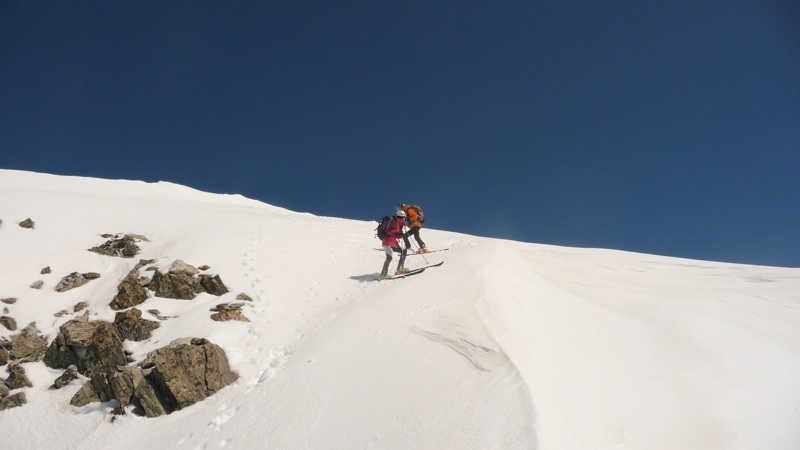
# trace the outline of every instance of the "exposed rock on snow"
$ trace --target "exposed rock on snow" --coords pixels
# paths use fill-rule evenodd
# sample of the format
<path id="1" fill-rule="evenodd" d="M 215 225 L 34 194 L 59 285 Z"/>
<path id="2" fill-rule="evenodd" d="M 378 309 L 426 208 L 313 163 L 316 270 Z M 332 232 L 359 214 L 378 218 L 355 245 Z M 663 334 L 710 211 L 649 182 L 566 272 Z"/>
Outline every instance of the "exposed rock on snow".
<path id="1" fill-rule="evenodd" d="M 158 322 L 142 319 L 142 311 L 136 308 L 133 308 L 129 310 L 117 313 L 115 317 L 114 325 L 122 338 L 133 341 L 142 341 L 151 338 L 151 332 L 160 326 Z"/>
<path id="2" fill-rule="evenodd" d="M 236 380 L 239 376 L 230 369 L 226 355 L 220 347 L 204 339 L 185 338 L 174 341 L 169 345 L 149 353 L 146 359 L 136 367 L 120 367 L 104 376 L 95 376 L 78 391 L 71 401 L 72 406 L 83 406 L 92 402 L 118 399 L 119 405 L 115 412 L 122 413 L 128 405 L 135 405 L 134 413 L 153 417 L 168 414 L 203 400 Z"/>
<path id="3" fill-rule="evenodd" d="M 140 249 L 136 242 L 140 240 L 148 241 L 145 237 L 140 235 L 126 234 L 121 237 L 113 234 L 113 238 L 107 241 L 101 245 L 96 247 L 90 248 L 89 251 L 108 256 L 121 257 L 133 257 L 139 253 Z M 112 237 L 112 235 L 103 235 L 104 238 Z"/>
<path id="4" fill-rule="evenodd" d="M 41 360 L 47 348 L 47 342 L 45 338 L 38 333 L 40 333 L 33 322 L 25 328 L 18 334 L 11 337 L 11 347 L 9 355 L 9 360 L 21 360 L 21 362 L 28 362 Z"/>
<path id="5" fill-rule="evenodd" d="M 77 366 L 73 364 L 68 366 L 64 373 L 56 379 L 50 389 L 60 389 L 68 384 L 72 381 L 79 378 Z"/>
<path id="6" fill-rule="evenodd" d="M 217 321 L 229 321 L 233 320 L 247 322 L 251 321 L 242 314 L 241 310 L 245 303 L 221 303 L 210 310 L 217 313 L 211 315 L 211 319 Z"/>
<path id="7" fill-rule="evenodd" d="M 16 320 L 9 316 L 0 316 L 0 325 L 2 325 L 6 328 L 11 331 L 16 331 L 17 327 L 17 325 Z"/>
<path id="8" fill-rule="evenodd" d="M 12 361 L 7 368 L 8 376 L 4 383 L 9 389 L 20 389 L 26 387 L 32 387 L 33 385 L 26 375 L 25 370 L 19 361 Z"/>
<path id="9" fill-rule="evenodd" d="M 34 221 L 33 223 L 32 219 L 29 218 L 19 223 L 19 225 L 20 227 L 28 229 L 33 229 L 34 227 Z"/>
<path id="10" fill-rule="evenodd" d="M 88 377 L 113 371 L 116 366 L 128 364 L 122 343 L 122 340 L 113 325 L 107 322 L 99 321 L 88 321 L 84 318 L 78 318 L 67 322 L 60 327 L 60 331 L 47 350 L 44 361 L 47 366 L 58 369 L 66 369 L 69 365 L 76 364 L 80 373 Z"/>
<path id="11" fill-rule="evenodd" d="M 3 396 L 0 400 L 0 410 L 3 410 L 21 406 L 27 403 L 26 396 L 24 392 L 19 392 L 10 396 Z"/>
<path id="12" fill-rule="evenodd" d="M 180 260 L 175 260 L 172 264 L 169 270 L 169 273 L 176 274 L 182 274 L 192 276 L 196 275 L 200 272 L 197 268 Z"/>
<path id="13" fill-rule="evenodd" d="M 218 275 L 213 276 L 205 274 L 197 275 L 198 271 L 196 268 L 177 259 L 172 265 L 168 273 L 164 274 L 156 270 L 150 282 L 147 287 L 154 292 L 157 297 L 189 300 L 194 298 L 197 294 L 204 292 L 217 296 L 223 295 L 229 291 Z"/>
<path id="14" fill-rule="evenodd" d="M 123 280 L 118 287 L 118 292 L 110 304 L 110 307 L 114 310 L 119 310 L 129 308 L 140 304 L 147 300 L 148 296 L 147 292 L 140 281 L 138 275 L 138 269 L 133 269 Z"/>
<path id="15" fill-rule="evenodd" d="M 57 285 L 55 289 L 58 292 L 64 292 L 81 286 L 85 284 L 90 280 L 96 279 L 100 277 L 98 273 L 90 272 L 81 274 L 73 271 L 72 273 L 64 277 Z"/>

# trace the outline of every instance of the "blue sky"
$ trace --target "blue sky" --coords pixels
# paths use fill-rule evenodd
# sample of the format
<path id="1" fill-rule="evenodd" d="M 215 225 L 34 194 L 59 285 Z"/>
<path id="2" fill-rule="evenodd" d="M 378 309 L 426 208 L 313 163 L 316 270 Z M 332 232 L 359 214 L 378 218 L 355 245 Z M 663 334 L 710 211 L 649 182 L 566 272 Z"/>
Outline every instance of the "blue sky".
<path id="1" fill-rule="evenodd" d="M 296 211 L 365 220 L 380 218 L 399 202 L 422 204 L 432 228 L 546 244 L 607 248 L 709 260 L 800 267 L 800 27 L 800 5 L 794 0 L 644 2 L 640 1 L 378 2 L 327 1 L 255 2 L 21 2 L 0 0 L 0 167 L 68 175 L 175 182 L 210 192 L 237 193 Z"/>

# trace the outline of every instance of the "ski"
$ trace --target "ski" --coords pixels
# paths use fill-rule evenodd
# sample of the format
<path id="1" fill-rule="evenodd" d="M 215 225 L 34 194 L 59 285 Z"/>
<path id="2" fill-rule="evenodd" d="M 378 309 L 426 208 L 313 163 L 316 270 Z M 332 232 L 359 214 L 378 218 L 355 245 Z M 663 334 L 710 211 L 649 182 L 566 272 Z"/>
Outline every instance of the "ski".
<path id="1" fill-rule="evenodd" d="M 430 268 L 435 267 L 437 267 L 443 265 L 444 261 L 441 261 L 441 262 L 434 264 L 428 265 L 421 268 L 422 269 Z M 416 269 L 414 270 L 419 270 L 417 269 Z"/>
<path id="2" fill-rule="evenodd" d="M 409 252 L 408 251 L 407 256 L 426 255 L 432 253 L 447 251 L 450 249 L 448 248 L 444 248 L 446 249 L 430 250 L 428 252 L 422 253 L 417 251 Z"/>
<path id="3" fill-rule="evenodd" d="M 418 255 L 424 255 L 432 253 L 441 252 L 450 250 L 450 248 L 443 248 L 445 249 L 429 250 L 430 251 L 424 253 L 420 253 L 416 251 L 411 251 L 407 252 L 407 256 Z M 384 249 L 382 248 L 376 248 L 373 250 L 380 251 L 384 251 Z"/>
<path id="4" fill-rule="evenodd" d="M 381 278 L 377 278 L 373 281 L 385 281 L 398 279 L 419 274 L 425 271 L 426 268 L 418 268 L 420 269 L 415 269 L 410 271 L 403 274 L 395 275 L 390 277 L 383 280 L 379 279 Z"/>
<path id="5" fill-rule="evenodd" d="M 389 278 L 385 280 L 391 280 L 403 278 L 419 274 L 423 272 L 428 268 L 437 267 L 443 265 L 444 261 L 434 264 L 415 269 L 410 270 L 410 271 L 403 274 L 395 275 Z M 380 279 L 376 279 L 375 281 L 380 281 Z"/>
<path id="6" fill-rule="evenodd" d="M 397 279 L 415 275 L 419 274 L 425 271 L 426 268 L 421 268 L 417 269 L 411 270 L 410 271 L 403 274 L 398 275 L 394 275 L 391 279 Z"/>

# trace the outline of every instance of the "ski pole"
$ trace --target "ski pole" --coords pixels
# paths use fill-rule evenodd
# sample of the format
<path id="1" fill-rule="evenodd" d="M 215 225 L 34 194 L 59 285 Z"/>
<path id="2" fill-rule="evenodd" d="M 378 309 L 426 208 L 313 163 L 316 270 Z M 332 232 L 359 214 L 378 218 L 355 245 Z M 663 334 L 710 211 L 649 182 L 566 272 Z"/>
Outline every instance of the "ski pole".
<path id="1" fill-rule="evenodd" d="M 403 228 L 406 235 L 406 240 L 408 240 L 408 242 L 417 247 L 417 255 L 418 253 L 422 257 L 426 264 L 430 264 L 429 263 L 426 257 L 425 259 L 424 253 L 419 252 L 419 248 L 418 244 L 414 243 L 412 243 L 412 240 L 408 237 L 407 232 L 408 231 L 406 226 L 404 224 Z"/>

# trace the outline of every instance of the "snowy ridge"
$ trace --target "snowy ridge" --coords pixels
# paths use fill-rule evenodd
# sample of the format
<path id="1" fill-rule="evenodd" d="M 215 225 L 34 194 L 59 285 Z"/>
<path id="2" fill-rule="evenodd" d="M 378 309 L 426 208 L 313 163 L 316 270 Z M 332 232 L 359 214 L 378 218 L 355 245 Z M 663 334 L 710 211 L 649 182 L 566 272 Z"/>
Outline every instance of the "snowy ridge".
<path id="1" fill-rule="evenodd" d="M 68 402 L 81 383 L 75 382 L 58 392 L 46 389 L 60 373 L 36 362 L 24 365 L 35 387 L 26 389 L 28 405 L 0 412 L 0 431 L 6 448 L 241 448 L 420 448 L 663 449 L 752 448 L 793 449 L 800 440 L 800 283 L 800 270 L 703 262 L 606 250 L 556 247 L 476 237 L 428 229 L 422 230 L 430 247 L 452 249 L 425 257 L 432 263 L 447 259 L 447 264 L 414 277 L 386 283 L 365 282 L 379 272 L 384 254 L 375 251 L 374 223 L 299 214 L 237 196 L 209 194 L 172 184 L 101 180 L 0 170 L 0 298 L 18 298 L 7 310 L 22 328 L 32 321 L 51 340 L 59 325 L 75 315 L 58 318 L 54 314 L 86 300 L 92 319 L 114 320 L 109 305 L 119 282 L 142 257 L 166 268 L 174 259 L 211 267 L 232 291 L 218 298 L 204 293 L 189 302 L 151 297 L 139 309 L 156 309 L 166 318 L 149 342 L 125 343 L 136 359 L 178 337 L 202 336 L 223 347 L 240 380 L 199 404 L 153 420 L 127 414 L 112 420 L 112 403 L 73 409 Z M 132 259 L 111 258 L 86 251 L 102 242 L 101 233 L 136 233 L 146 236 L 141 255 Z M 241 293 L 254 299 L 242 311 L 252 322 L 213 322 L 208 309 Z M 52 291 L 59 278 L 73 271 L 101 273 L 100 278 L 65 294 Z M 15 224 L 29 217 L 36 222 L 32 231 Z M 46 283 L 40 291 L 28 287 L 39 278 Z M 421 259 L 408 259 L 409 267 L 425 264 Z M 49 276 L 39 274 L 46 265 L 54 270 Z M 0 326 L 0 338 L 14 333 Z"/>

